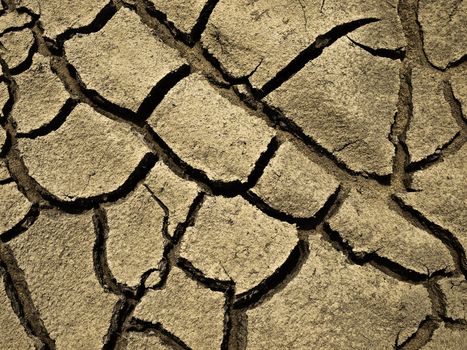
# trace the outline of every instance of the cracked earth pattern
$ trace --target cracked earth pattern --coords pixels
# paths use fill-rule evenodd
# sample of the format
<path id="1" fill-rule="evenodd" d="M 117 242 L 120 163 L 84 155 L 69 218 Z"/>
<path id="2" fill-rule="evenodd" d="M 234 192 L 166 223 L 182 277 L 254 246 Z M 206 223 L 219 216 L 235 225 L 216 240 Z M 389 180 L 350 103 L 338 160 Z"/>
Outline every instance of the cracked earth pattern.
<path id="1" fill-rule="evenodd" d="M 436 349 L 467 350 L 467 118 L 467 2 L 460 0 L 170 0 L 1 0 L 0 21 L 0 349 L 204 349 Z"/>

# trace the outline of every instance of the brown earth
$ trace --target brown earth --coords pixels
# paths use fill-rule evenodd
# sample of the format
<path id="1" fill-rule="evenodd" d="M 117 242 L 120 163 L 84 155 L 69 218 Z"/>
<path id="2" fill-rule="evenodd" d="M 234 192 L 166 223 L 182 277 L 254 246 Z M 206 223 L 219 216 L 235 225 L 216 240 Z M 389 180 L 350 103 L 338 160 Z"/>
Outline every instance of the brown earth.
<path id="1" fill-rule="evenodd" d="M 0 15 L 0 308 L 0 349 L 236 349 L 450 349 L 467 350 L 467 117 L 467 2 L 460 0 L 292 0 L 64 0 L 1 0 Z"/>

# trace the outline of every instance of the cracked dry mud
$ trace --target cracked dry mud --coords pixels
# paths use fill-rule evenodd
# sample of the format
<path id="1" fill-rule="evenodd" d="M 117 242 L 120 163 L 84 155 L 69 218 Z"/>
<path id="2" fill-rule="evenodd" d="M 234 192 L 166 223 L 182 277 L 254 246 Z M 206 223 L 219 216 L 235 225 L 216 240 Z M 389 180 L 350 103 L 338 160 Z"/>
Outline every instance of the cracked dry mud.
<path id="1" fill-rule="evenodd" d="M 467 350 L 467 61 L 467 2 L 462 0 L 349 0 L 170 0 L 0 0 L 0 349 L 126 349 L 130 350 L 187 349 L 406 349 Z"/>

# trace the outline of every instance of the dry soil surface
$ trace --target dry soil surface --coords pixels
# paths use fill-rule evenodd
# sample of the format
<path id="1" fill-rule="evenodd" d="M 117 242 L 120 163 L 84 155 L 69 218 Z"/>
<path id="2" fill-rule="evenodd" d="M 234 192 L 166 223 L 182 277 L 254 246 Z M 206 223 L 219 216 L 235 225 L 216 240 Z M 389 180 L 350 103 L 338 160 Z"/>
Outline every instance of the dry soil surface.
<path id="1" fill-rule="evenodd" d="M 467 350 L 467 1 L 459 0 L 50 0 L 0 0 L 0 349 L 120 349 L 137 350 L 182 349 L 283 350 L 294 349 L 407 349 Z"/>

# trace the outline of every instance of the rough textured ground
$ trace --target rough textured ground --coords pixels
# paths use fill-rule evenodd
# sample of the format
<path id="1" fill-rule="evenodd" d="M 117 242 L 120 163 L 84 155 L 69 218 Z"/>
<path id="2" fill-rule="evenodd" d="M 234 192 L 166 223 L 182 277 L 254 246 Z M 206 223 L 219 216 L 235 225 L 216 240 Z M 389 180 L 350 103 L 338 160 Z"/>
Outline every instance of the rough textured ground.
<path id="1" fill-rule="evenodd" d="M 131 350 L 188 349 L 277 350 L 285 349 L 406 349 L 467 350 L 467 1 L 459 0 L 80 0 L 0 0 L 0 349 L 126 349 Z"/>

